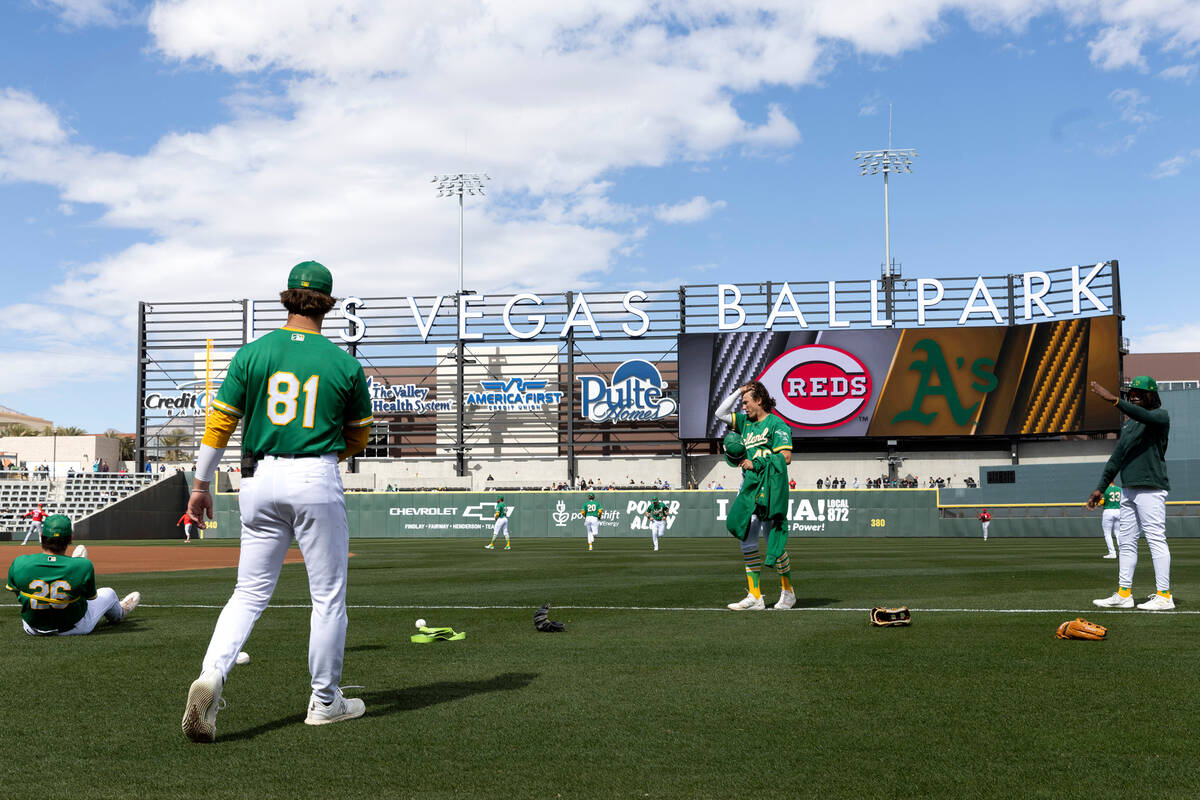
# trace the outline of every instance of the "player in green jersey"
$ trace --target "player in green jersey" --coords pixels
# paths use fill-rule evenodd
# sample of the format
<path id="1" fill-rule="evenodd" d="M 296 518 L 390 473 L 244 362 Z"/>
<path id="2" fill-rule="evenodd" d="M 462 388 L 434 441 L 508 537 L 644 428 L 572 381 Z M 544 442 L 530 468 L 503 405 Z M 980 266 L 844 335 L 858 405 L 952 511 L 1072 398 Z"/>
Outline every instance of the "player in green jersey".
<path id="1" fill-rule="evenodd" d="M 663 503 L 655 495 L 652 499 L 650 504 L 644 514 L 650 521 L 650 528 L 653 547 L 653 551 L 657 552 L 659 549 L 659 537 L 663 536 L 665 532 L 667 518 L 669 514 L 667 506 Z"/>
<path id="2" fill-rule="evenodd" d="M 1120 519 L 1120 512 L 1122 493 L 1120 488 L 1110 483 L 1103 493 L 1102 518 L 1102 532 L 1105 539 L 1108 551 L 1103 558 L 1108 559 L 1117 559 L 1114 536 Z"/>
<path id="3" fill-rule="evenodd" d="M 511 545 L 508 530 L 508 508 L 504 502 L 503 496 L 499 496 L 496 500 L 494 529 L 491 540 L 485 549 L 494 549 L 494 544 L 497 536 L 503 531 L 505 539 L 505 550 L 511 550 Z"/>
<path id="4" fill-rule="evenodd" d="M 754 513 L 748 527 L 742 534 L 741 547 L 749 591 L 743 600 L 727 605 L 732 610 L 763 610 L 766 606 L 760 589 L 760 574 L 763 563 L 758 539 L 763 536 L 768 542 L 768 565 L 776 568 L 781 580 L 781 594 L 773 609 L 784 610 L 794 607 L 796 600 L 790 577 L 790 559 L 786 549 L 788 495 L 789 491 L 787 469 L 792 457 L 792 441 L 790 427 L 779 417 L 771 413 L 775 404 L 763 383 L 755 381 L 738 388 L 716 410 L 716 418 L 730 426 L 741 437 L 746 449 L 745 457 L 739 464 L 745 477 L 739 493 L 740 499 L 752 492 Z M 745 409 L 741 412 L 734 411 L 740 403 Z"/>
<path id="5" fill-rule="evenodd" d="M 40 538 L 42 553 L 18 556 L 10 565 L 6 587 L 18 596 L 23 629 L 30 635 L 85 635 L 91 633 L 102 618 L 118 624 L 137 607 L 141 597 L 140 593 L 134 592 L 119 600 L 115 591 L 109 587 L 96 588 L 94 566 L 87 558 L 85 547 L 75 549 L 82 554 L 78 557 L 65 555 L 72 540 L 72 527 L 68 517 L 59 514 L 50 516 L 43 523 Z"/>
<path id="6" fill-rule="evenodd" d="M 312 603 L 308 662 L 312 688 L 305 723 L 319 725 L 360 717 L 365 711 L 362 699 L 346 699 L 338 685 L 342 672 L 347 621 L 346 601 L 349 531 L 338 461 L 365 449 L 372 420 L 372 407 L 363 369 L 351 355 L 320 335 L 324 317 L 333 307 L 332 276 L 324 266 L 311 260 L 294 266 L 280 298 L 288 313 L 286 325 L 242 347 L 232 359 L 208 416 L 187 512 L 194 519 L 212 518 L 210 479 L 239 420 L 243 422 L 243 469 L 239 500 L 242 530 L 237 582 L 232 596 L 219 616 L 197 680 L 190 687 L 182 724 L 185 735 L 194 742 L 211 742 L 215 738 L 216 716 L 225 679 L 273 593 L 288 546 L 295 539 L 303 555 Z"/>
<path id="7" fill-rule="evenodd" d="M 588 545 L 588 552 L 593 550 L 594 541 L 599 529 L 599 525 L 603 512 L 601 505 L 596 501 L 594 493 L 589 492 L 587 499 L 581 508 L 583 516 Z"/>

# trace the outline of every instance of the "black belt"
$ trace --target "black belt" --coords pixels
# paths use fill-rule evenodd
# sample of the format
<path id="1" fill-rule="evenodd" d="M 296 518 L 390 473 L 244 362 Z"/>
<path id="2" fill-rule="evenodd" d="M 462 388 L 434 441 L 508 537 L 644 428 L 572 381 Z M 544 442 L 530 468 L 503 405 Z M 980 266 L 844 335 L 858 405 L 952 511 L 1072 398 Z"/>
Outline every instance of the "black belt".
<path id="1" fill-rule="evenodd" d="M 294 459 L 319 458 L 326 454 L 323 453 L 308 453 L 304 454 L 282 453 L 269 453 L 264 455 L 276 458 Z"/>

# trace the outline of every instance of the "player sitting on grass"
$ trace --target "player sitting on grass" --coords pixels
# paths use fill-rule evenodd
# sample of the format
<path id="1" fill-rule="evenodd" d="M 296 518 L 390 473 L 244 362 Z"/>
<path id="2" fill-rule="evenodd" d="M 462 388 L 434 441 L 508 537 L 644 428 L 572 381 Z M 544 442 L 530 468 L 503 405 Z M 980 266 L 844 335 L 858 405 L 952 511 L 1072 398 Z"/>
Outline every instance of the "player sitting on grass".
<path id="1" fill-rule="evenodd" d="M 117 624 L 136 608 L 142 597 L 135 591 L 119 601 L 114 589 L 105 587 L 96 590 L 94 566 L 86 557 L 86 549 L 81 544 L 70 557 L 65 554 L 73 539 L 70 519 L 63 515 L 51 515 L 43 523 L 40 540 L 43 553 L 18 556 L 10 567 L 6 588 L 18 595 L 21 606 L 20 614 L 24 631 L 32 635 L 85 635 L 91 633 L 102 617 Z"/>
<path id="2" fill-rule="evenodd" d="M 508 519 L 507 515 L 508 511 L 503 496 L 499 496 L 496 503 L 494 528 L 491 540 L 485 549 L 494 549 L 494 545 L 496 538 L 499 533 L 503 532 L 505 539 L 505 550 L 511 549 L 508 528 Z"/>
<path id="3" fill-rule="evenodd" d="M 763 563 L 759 548 L 760 535 L 768 540 L 767 566 L 775 566 L 781 578 L 781 595 L 773 609 L 784 610 L 794 607 L 796 598 L 790 579 L 790 561 L 786 548 L 788 489 L 786 466 L 792 461 L 792 442 L 790 429 L 782 419 L 771 413 L 775 404 L 762 382 L 752 382 L 739 388 L 723 401 L 714 414 L 717 419 L 731 426 L 733 432 L 740 435 L 746 454 L 738 465 L 745 475 L 738 497 L 732 506 L 727 526 L 733 533 L 735 524 L 739 529 L 734 535 L 740 538 L 749 593 L 743 600 L 727 605 L 732 610 L 765 610 L 760 586 L 760 574 Z M 733 508 L 746 508 L 745 524 L 735 522 Z M 744 405 L 745 412 L 733 412 L 740 403 Z"/>

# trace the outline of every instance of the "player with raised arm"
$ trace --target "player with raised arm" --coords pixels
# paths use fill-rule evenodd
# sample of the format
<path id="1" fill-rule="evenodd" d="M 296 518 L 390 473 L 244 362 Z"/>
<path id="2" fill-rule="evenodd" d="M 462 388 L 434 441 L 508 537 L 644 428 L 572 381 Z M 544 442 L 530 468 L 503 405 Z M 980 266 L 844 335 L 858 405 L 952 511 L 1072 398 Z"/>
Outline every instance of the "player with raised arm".
<path id="1" fill-rule="evenodd" d="M 511 545 L 508 530 L 508 510 L 504 500 L 503 496 L 498 496 L 496 503 L 494 528 L 491 540 L 485 549 L 494 549 L 494 544 L 498 535 L 503 532 L 505 539 L 505 550 L 511 550 Z"/>
<path id="2" fill-rule="evenodd" d="M 294 538 L 305 562 L 312 606 L 308 658 L 312 692 L 308 702 L 306 724 L 319 725 L 360 717 L 366 708 L 362 700 L 345 698 L 340 687 L 347 622 L 346 601 L 349 531 L 338 461 L 366 449 L 373 412 L 363 369 L 354 358 L 320 334 L 325 315 L 334 307 L 331 273 L 321 264 L 310 261 L 295 265 L 279 298 L 289 313 L 285 325 L 242 347 L 232 358 L 208 418 L 186 513 L 199 520 L 212 519 L 210 479 L 238 422 L 242 419 L 241 546 L 236 589 L 219 616 L 202 664 L 201 675 L 190 685 L 182 723 L 183 732 L 193 742 L 213 742 L 222 687 L 254 626 L 273 593 L 287 549 Z"/>
<path id="3" fill-rule="evenodd" d="M 650 519 L 650 528 L 653 547 L 653 551 L 657 552 L 659 549 L 659 537 L 664 536 L 668 511 L 667 506 L 654 496 L 644 515 Z"/>
<path id="4" fill-rule="evenodd" d="M 141 594 L 134 591 L 119 601 L 115 591 L 109 587 L 96 588 L 94 566 L 87 557 L 86 548 L 80 544 L 69 557 L 65 554 L 72 541 L 72 527 L 68 516 L 55 514 L 49 517 L 41 527 L 41 553 L 18 556 L 11 564 L 8 574 L 6 588 L 18 596 L 23 629 L 29 635 L 85 635 L 92 632 L 101 619 L 118 624 L 139 605 Z"/>
<path id="5" fill-rule="evenodd" d="M 49 516 L 40 503 L 36 509 L 32 509 L 26 512 L 21 519 L 28 518 L 31 520 L 25 536 L 22 542 L 22 546 L 25 546 L 33 535 L 41 533 L 44 520 Z"/>
<path id="6" fill-rule="evenodd" d="M 194 532 L 199 537 L 199 531 L 204 527 L 201 521 L 193 517 L 185 511 L 176 524 L 183 526 L 185 535 L 185 543 L 189 543 Z"/>
<path id="7" fill-rule="evenodd" d="M 788 494 L 787 469 L 792 457 L 791 430 L 782 419 L 771 413 L 775 404 L 763 383 L 755 381 L 738 388 L 720 404 L 715 413 L 717 419 L 728 424 L 744 445 L 745 453 L 738 465 L 743 471 L 743 480 L 738 496 L 731 505 L 726 527 L 740 540 L 749 592 L 742 600 L 728 605 L 729 610 L 765 610 L 760 585 L 760 573 L 764 562 L 760 552 L 760 535 L 768 542 L 766 565 L 775 567 L 781 579 L 781 594 L 773 609 L 784 610 L 794 608 L 796 599 L 790 576 L 790 559 L 786 549 Z M 745 411 L 734 411 L 741 404 Z"/>
<path id="8" fill-rule="evenodd" d="M 595 499 L 594 493 L 589 492 L 586 500 L 581 509 L 583 516 L 589 552 L 593 550 L 593 544 L 599 528 L 599 523 L 603 513 L 603 509 Z"/>

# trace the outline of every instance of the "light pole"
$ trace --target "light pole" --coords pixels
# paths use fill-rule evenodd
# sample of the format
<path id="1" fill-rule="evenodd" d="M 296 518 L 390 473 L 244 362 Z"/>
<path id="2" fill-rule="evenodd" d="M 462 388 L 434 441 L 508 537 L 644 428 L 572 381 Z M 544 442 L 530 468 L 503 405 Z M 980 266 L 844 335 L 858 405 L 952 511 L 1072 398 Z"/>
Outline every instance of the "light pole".
<path id="1" fill-rule="evenodd" d="M 892 317 L 894 275 L 890 252 L 890 219 L 888 185 L 888 178 L 890 173 L 912 173 L 913 158 L 919 155 L 914 149 L 894 149 L 891 145 L 891 127 L 889 119 L 889 143 L 886 149 L 857 151 L 854 159 L 859 162 L 859 176 L 883 174 L 884 182 L 885 258 L 882 273 L 885 291 L 888 319 Z"/>
<path id="2" fill-rule="evenodd" d="M 459 252 L 458 291 L 456 295 L 457 319 L 456 373 L 457 377 L 456 421 L 456 476 L 461 477 L 466 474 L 464 439 L 464 413 L 463 398 L 464 376 L 464 342 L 461 336 L 462 326 L 462 296 L 464 292 L 464 273 L 463 268 L 464 254 L 464 195 L 486 196 L 483 182 L 491 178 L 485 173 L 457 173 L 437 175 L 431 181 L 437 185 L 438 197 L 457 197 L 459 210 Z"/>

